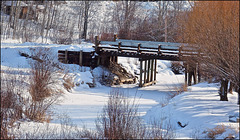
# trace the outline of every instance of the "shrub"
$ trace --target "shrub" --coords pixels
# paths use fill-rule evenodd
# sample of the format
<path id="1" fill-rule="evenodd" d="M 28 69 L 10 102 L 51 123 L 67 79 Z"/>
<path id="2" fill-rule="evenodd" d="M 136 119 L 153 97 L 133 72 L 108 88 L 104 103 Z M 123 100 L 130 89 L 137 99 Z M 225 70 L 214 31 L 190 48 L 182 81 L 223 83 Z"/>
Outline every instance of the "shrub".
<path id="1" fill-rule="evenodd" d="M 124 94 L 118 90 L 112 90 L 110 93 L 107 105 L 103 108 L 103 111 L 96 121 L 96 125 L 99 136 L 99 138 L 116 139 L 135 139 L 144 138 L 145 132 L 145 128 L 139 116 L 137 110 L 138 110 L 138 106 L 139 105 L 135 104 L 135 99 L 131 104 L 130 102 Z"/>
<path id="2" fill-rule="evenodd" d="M 208 138 L 215 139 L 216 136 L 225 132 L 226 131 L 226 127 L 223 125 L 217 125 L 216 127 L 212 129 L 209 129 L 208 128 L 207 133 Z"/>
<path id="3" fill-rule="evenodd" d="M 162 118 L 159 122 L 159 120 L 155 120 L 151 122 L 147 132 L 148 132 L 147 135 L 147 139 L 173 139 L 175 136 L 174 130 L 175 130 L 170 123 L 170 120 L 164 122 Z"/>
<path id="4" fill-rule="evenodd" d="M 65 74 L 63 78 L 64 82 L 63 85 L 65 89 L 69 92 L 71 91 L 71 90 L 74 86 L 74 84 L 73 77 L 66 74 Z"/>
<path id="5" fill-rule="evenodd" d="M 37 59 L 30 59 L 29 63 L 31 67 L 30 83 L 29 92 L 31 96 L 31 99 L 28 99 L 27 109 L 25 110 L 25 114 L 29 119 L 37 121 L 48 121 L 50 116 L 46 116 L 46 111 L 50 108 L 52 104 L 56 102 L 59 96 L 62 91 L 55 87 L 54 88 L 54 84 L 56 84 L 56 82 L 53 77 L 57 69 L 54 65 L 53 60 L 54 60 L 53 56 L 51 56 L 52 52 L 51 52 L 50 48 L 40 48 L 42 47 L 35 49 L 31 49 L 31 56 Z"/>
<path id="6" fill-rule="evenodd" d="M 1 73 L 1 113 L 0 111 L 1 117 L 0 121 L 1 131 L 1 139 L 4 139 L 13 138 L 13 136 L 9 136 L 8 133 L 8 129 L 11 127 L 13 127 L 16 121 L 22 118 L 22 116 L 24 101 L 21 95 L 23 92 L 24 87 L 23 86 L 24 81 L 22 80 L 25 79 L 21 76 L 20 75 L 17 77 L 18 74 L 16 73 L 15 73 L 9 74 L 11 72 L 8 69 L 6 73 Z"/>

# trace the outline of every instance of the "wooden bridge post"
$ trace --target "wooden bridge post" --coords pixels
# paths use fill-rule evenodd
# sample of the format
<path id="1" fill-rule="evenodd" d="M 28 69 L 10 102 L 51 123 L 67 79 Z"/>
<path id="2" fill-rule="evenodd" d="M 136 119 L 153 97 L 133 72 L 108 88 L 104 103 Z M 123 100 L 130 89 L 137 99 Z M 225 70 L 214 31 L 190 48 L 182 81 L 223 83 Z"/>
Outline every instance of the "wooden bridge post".
<path id="1" fill-rule="evenodd" d="M 195 63 L 193 69 L 193 74 L 194 84 L 197 84 L 197 67 Z"/>
<path id="2" fill-rule="evenodd" d="M 138 43 L 138 49 L 137 51 L 140 55 L 141 53 L 140 49 L 141 45 L 142 44 Z"/>
<path id="3" fill-rule="evenodd" d="M 114 34 L 114 43 L 117 39 L 117 34 Z"/>
<path id="4" fill-rule="evenodd" d="M 158 45 L 158 55 L 161 55 L 161 45 Z"/>
<path id="5" fill-rule="evenodd" d="M 65 53 L 65 63 L 68 64 L 68 50 L 66 48 Z"/>
<path id="6" fill-rule="evenodd" d="M 147 68 L 147 60 L 145 60 L 144 73 L 144 85 L 146 82 L 146 76 L 147 72 L 146 74 Z"/>
<path id="7" fill-rule="evenodd" d="M 151 74 L 150 81 L 151 83 L 153 81 L 153 77 L 154 67 L 153 68 L 154 64 L 154 59 L 151 59 Z"/>
<path id="8" fill-rule="evenodd" d="M 122 51 L 121 50 L 121 42 L 119 42 L 118 45 L 118 52 Z"/>
<path id="9" fill-rule="evenodd" d="M 182 51 L 182 46 L 179 47 L 179 51 L 178 54 L 180 60 L 182 55 L 181 53 Z"/>
<path id="10" fill-rule="evenodd" d="M 140 59 L 140 76 L 139 87 L 142 87 L 143 83 L 142 85 L 142 72 L 143 74 L 142 67 L 142 59 Z"/>
<path id="11" fill-rule="evenodd" d="M 193 73 L 192 75 L 192 70 L 189 69 L 188 74 L 188 86 L 191 86 L 192 84 L 192 77 Z"/>
<path id="12" fill-rule="evenodd" d="M 100 42 L 99 41 L 99 37 L 97 36 L 95 36 L 95 52 L 98 53 L 100 51 L 98 47 Z M 99 66 L 101 62 L 101 59 L 99 55 L 98 54 L 97 61 L 97 66 Z"/>
<path id="13" fill-rule="evenodd" d="M 83 52 L 84 51 L 80 50 L 79 57 L 79 65 L 82 66 L 82 62 L 83 58 L 82 60 L 83 56 Z"/>
<path id="14" fill-rule="evenodd" d="M 99 45 L 99 37 L 97 36 L 95 36 L 95 46 L 98 47 Z"/>
<path id="15" fill-rule="evenodd" d="M 201 75 L 200 70 L 201 72 L 200 68 L 200 64 L 198 63 L 197 67 L 198 79 L 198 83 L 202 82 L 201 81 Z"/>
<path id="16" fill-rule="evenodd" d="M 188 84 L 187 82 L 189 81 L 187 81 L 188 79 L 188 64 L 186 63 L 184 63 L 185 73 L 185 85 L 189 85 Z"/>
<path id="17" fill-rule="evenodd" d="M 150 79 L 149 80 L 150 76 L 150 65 L 151 61 L 150 63 L 151 60 L 149 58 L 148 63 L 148 67 L 147 74 L 147 78 L 146 83 L 148 83 Z"/>
<path id="18" fill-rule="evenodd" d="M 157 59 L 155 59 L 154 74 L 154 81 L 156 81 L 156 77 L 157 67 Z M 154 82 L 154 84 L 155 84 L 155 83 Z"/>

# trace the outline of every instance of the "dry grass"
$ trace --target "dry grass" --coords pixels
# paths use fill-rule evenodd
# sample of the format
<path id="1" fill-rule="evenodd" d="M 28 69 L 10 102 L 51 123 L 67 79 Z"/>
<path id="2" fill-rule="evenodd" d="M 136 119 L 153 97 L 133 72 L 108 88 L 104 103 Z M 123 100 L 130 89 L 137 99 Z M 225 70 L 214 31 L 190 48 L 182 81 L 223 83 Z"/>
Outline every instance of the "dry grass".
<path id="1" fill-rule="evenodd" d="M 171 90 L 171 96 L 170 94 L 171 98 L 172 98 L 186 91 L 187 91 L 187 85 L 186 84 L 182 84 L 179 86 L 176 85 L 174 88 L 174 90 Z"/>
<path id="2" fill-rule="evenodd" d="M 69 76 L 68 76 L 66 73 L 63 78 L 64 82 L 63 85 L 65 89 L 69 92 L 71 91 L 71 89 L 75 86 L 74 84 L 73 77 Z"/>
<path id="3" fill-rule="evenodd" d="M 31 59 L 29 62 L 31 69 L 29 93 L 30 93 L 31 97 L 27 100 L 26 105 L 25 115 L 31 120 L 43 122 L 44 121 L 49 121 L 49 115 L 47 115 L 47 112 L 51 106 L 51 105 L 55 103 L 60 95 L 61 95 L 62 91 L 57 88 L 53 87 L 56 83 L 55 79 L 53 77 L 54 73 L 59 69 L 54 66 L 52 61 L 54 60 L 51 50 L 48 48 L 36 48 L 32 49 L 31 50 L 31 56 L 39 59 L 42 61 L 38 61 Z"/>
<path id="4" fill-rule="evenodd" d="M 1 120 L 0 124 L 1 128 L 1 139 L 7 139 L 14 138 L 14 136 L 9 136 L 8 133 L 8 129 L 11 127 L 13 127 L 16 121 L 22 118 L 22 117 L 24 102 L 23 97 L 22 99 L 21 95 L 23 92 L 24 86 L 23 88 L 24 83 L 23 79 L 25 79 L 21 76 L 18 76 L 17 73 L 11 74 L 7 74 L 12 72 L 9 71 L 11 70 L 7 70 L 3 73 L 1 73 Z"/>
<path id="5" fill-rule="evenodd" d="M 208 129 L 206 133 L 207 133 L 208 138 L 215 139 L 216 136 L 225 132 L 226 130 L 226 126 L 222 125 L 219 125 L 217 126 L 212 129 Z"/>

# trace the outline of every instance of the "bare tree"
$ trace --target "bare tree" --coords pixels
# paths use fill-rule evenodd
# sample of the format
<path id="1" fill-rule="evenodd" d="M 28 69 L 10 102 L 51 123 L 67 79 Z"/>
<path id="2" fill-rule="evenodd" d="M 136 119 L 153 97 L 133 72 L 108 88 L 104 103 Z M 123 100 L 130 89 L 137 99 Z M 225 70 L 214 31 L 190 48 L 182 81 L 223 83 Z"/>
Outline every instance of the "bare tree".
<path id="1" fill-rule="evenodd" d="M 195 2 L 193 8 L 189 14 L 188 20 L 184 24 L 184 29 L 185 31 L 183 35 L 186 42 L 196 44 L 200 47 L 200 53 L 205 54 L 198 58 L 200 63 L 205 64 L 205 71 L 218 78 L 221 79 L 222 86 L 220 90 L 220 101 L 227 101 L 227 86 L 229 79 L 239 90 L 239 26 L 239 2 L 221 1 L 215 2 Z"/>

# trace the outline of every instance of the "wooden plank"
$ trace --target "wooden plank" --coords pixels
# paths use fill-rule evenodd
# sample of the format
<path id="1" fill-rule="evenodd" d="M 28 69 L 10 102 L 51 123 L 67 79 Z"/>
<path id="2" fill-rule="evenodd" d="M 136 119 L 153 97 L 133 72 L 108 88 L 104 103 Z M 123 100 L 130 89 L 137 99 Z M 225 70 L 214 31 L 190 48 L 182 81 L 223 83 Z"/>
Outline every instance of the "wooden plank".
<path id="1" fill-rule="evenodd" d="M 139 42 L 138 47 L 137 53 L 138 51 L 139 55 L 141 53 L 140 48 L 141 48 L 141 44 Z"/>
<path id="2" fill-rule="evenodd" d="M 147 78 L 146 83 L 148 83 L 150 79 L 149 80 L 150 76 L 150 67 L 151 63 L 150 62 L 151 60 L 149 58 L 148 63 L 148 67 L 147 74 Z"/>
<path id="3" fill-rule="evenodd" d="M 148 86 L 154 84 L 156 84 L 157 81 L 150 81 L 152 82 L 145 83 L 144 82 L 143 87 Z"/>
<path id="4" fill-rule="evenodd" d="M 81 50 L 79 54 L 79 65 L 82 66 L 83 66 L 83 61 L 82 63 L 83 59 L 83 51 Z"/>
<path id="5" fill-rule="evenodd" d="M 97 36 L 95 36 L 95 46 L 98 47 L 100 42 L 99 41 L 99 37 Z"/>
<path id="6" fill-rule="evenodd" d="M 153 59 L 155 60 L 154 69 L 154 81 L 156 81 L 156 77 L 157 67 L 157 59 Z"/>
<path id="7" fill-rule="evenodd" d="M 66 48 L 65 53 L 65 62 L 67 65 L 68 61 L 68 50 Z"/>
<path id="8" fill-rule="evenodd" d="M 187 84 L 188 76 L 187 78 L 188 74 L 188 64 L 184 63 L 185 71 L 185 85 L 187 85 Z"/>
<path id="9" fill-rule="evenodd" d="M 154 59 L 151 59 L 151 72 L 150 81 L 153 81 L 153 69 Z"/>
<path id="10" fill-rule="evenodd" d="M 119 42 L 118 45 L 118 52 L 122 51 L 121 50 L 121 42 Z"/>
<path id="11" fill-rule="evenodd" d="M 142 87 L 142 59 L 140 59 L 140 77 L 139 86 Z"/>
<path id="12" fill-rule="evenodd" d="M 147 60 L 145 60 L 144 73 L 144 83 L 146 83 L 146 76 L 147 64 Z"/>
<path id="13" fill-rule="evenodd" d="M 161 45 L 158 45 L 158 54 L 161 55 Z"/>

